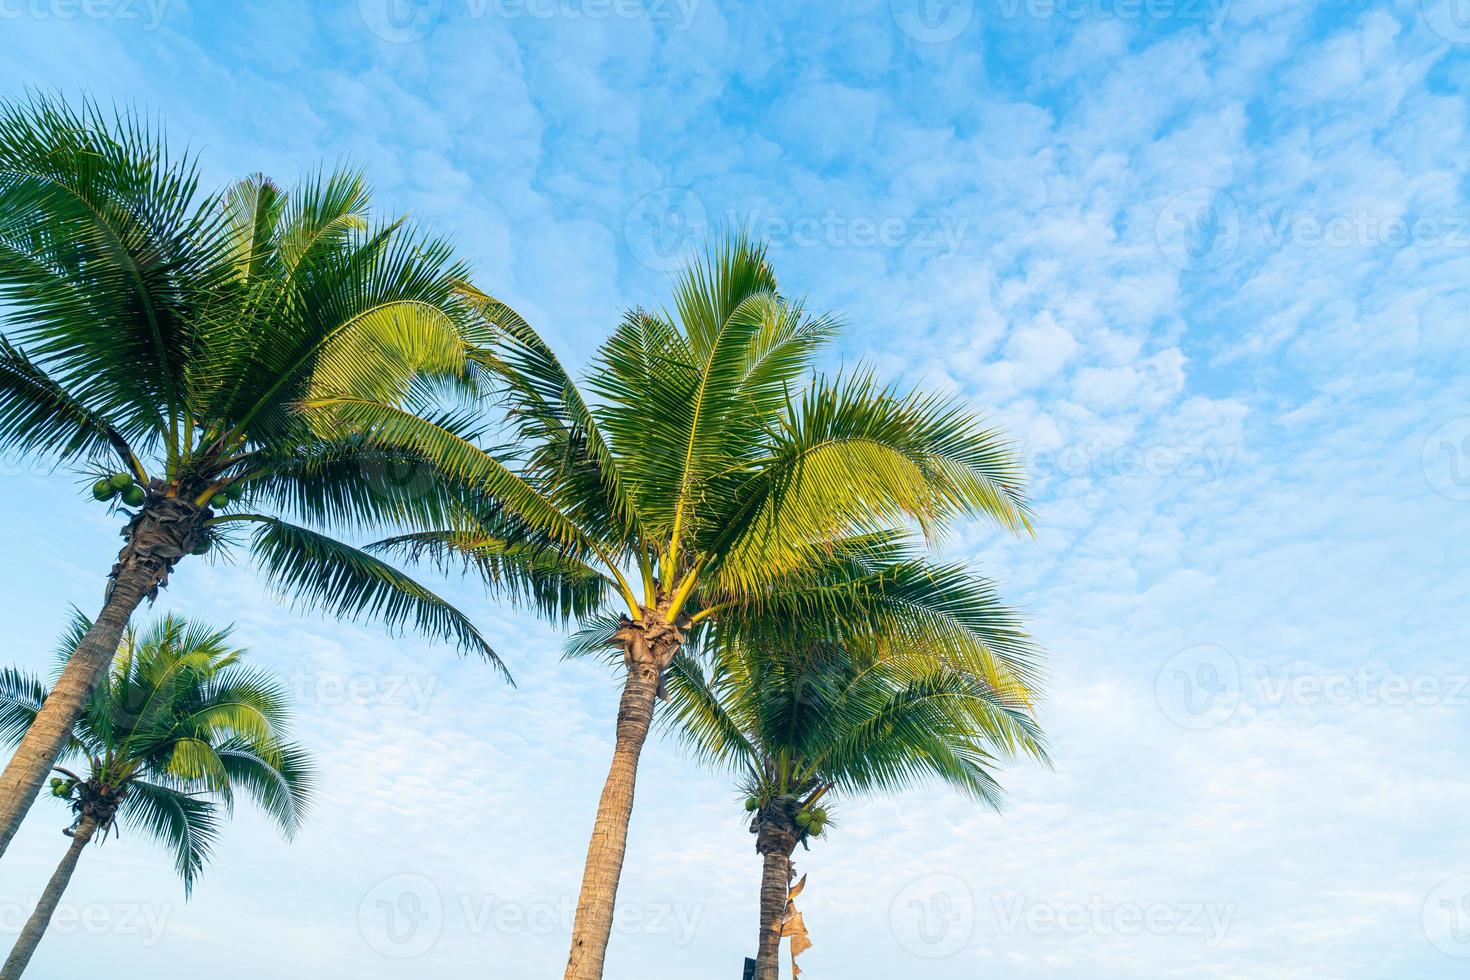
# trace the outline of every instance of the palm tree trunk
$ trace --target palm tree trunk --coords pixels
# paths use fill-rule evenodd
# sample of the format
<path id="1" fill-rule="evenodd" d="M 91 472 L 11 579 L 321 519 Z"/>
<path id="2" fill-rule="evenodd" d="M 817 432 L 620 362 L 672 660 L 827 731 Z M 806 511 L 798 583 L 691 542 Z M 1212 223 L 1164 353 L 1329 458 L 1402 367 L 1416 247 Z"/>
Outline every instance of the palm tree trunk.
<path id="1" fill-rule="evenodd" d="M 75 724 L 99 683 L 105 678 L 130 615 L 158 582 L 158 574 L 144 563 L 122 563 L 99 615 L 67 662 L 62 673 L 0 777 L 0 856 L 4 853 L 62 751 Z"/>
<path id="2" fill-rule="evenodd" d="M 97 819 L 85 815 L 73 833 L 71 844 L 50 879 L 36 907 L 20 934 L 10 955 L 0 970 L 0 980 L 19 980 L 35 951 L 72 877 L 82 851 L 92 838 L 98 826 Z"/>
<path id="3" fill-rule="evenodd" d="M 624 859 L 639 758 L 651 725 L 658 682 L 658 668 L 636 661 L 630 664 L 619 710 L 613 762 L 601 796 L 586 861 L 573 930 L 571 949 L 564 980 L 601 980 L 606 952 L 612 926 L 615 900 Z"/>
<path id="4" fill-rule="evenodd" d="M 763 870 L 760 897 L 760 929 L 756 961 L 755 980 L 779 980 L 779 952 L 790 887 L 790 860 L 788 855 L 778 850 L 767 850 L 763 856 Z"/>

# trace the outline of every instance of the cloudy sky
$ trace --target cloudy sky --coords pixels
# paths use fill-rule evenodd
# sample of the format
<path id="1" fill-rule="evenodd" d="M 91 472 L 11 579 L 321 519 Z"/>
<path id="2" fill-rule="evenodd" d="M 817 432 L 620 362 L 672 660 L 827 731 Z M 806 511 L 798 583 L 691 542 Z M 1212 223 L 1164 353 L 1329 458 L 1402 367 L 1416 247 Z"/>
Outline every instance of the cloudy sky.
<path id="1" fill-rule="evenodd" d="M 385 213 L 409 212 L 456 237 L 483 285 L 518 306 L 572 362 L 583 362 L 625 306 L 659 302 L 678 257 L 713 229 L 740 224 L 768 237 L 784 288 L 850 323 L 830 366 L 867 362 L 892 379 L 960 392 L 1011 431 L 1027 453 L 1041 522 L 1035 541 L 968 527 L 945 545 L 1003 583 L 1052 655 L 1051 693 L 1044 710 L 1057 765 L 1007 771 L 1012 806 L 996 816 L 939 790 L 840 804 L 830 838 L 797 858 L 814 948 L 802 959 L 807 978 L 1461 978 L 1470 958 L 1470 627 L 1470 353 L 1470 12 L 1461 0 L 1337 4 L 1256 0 L 902 0 L 816 5 L 675 0 L 365 0 L 323 5 L 153 0 L 0 0 L 0 96 L 38 87 L 138 104 L 199 155 L 211 185 L 259 169 L 283 181 L 342 160 L 367 169 Z M 440 646 L 292 613 L 247 569 L 193 562 L 158 605 L 236 627 L 238 641 L 292 683 L 303 733 L 325 772 L 311 827 L 289 846 L 243 808 L 189 904 L 160 851 L 127 835 L 89 853 L 29 976 L 65 980 L 102 966 L 118 976 L 284 980 L 303 976 L 535 978 L 559 975 L 593 809 L 609 755 L 616 678 L 601 666 L 560 662 L 557 632 L 487 602 L 473 584 L 445 583 L 505 652 L 519 688 Z M 646 752 L 608 977 L 642 980 L 735 976 L 754 943 L 758 864 L 735 792 L 663 742 Z M 42 667 L 70 604 L 94 613 L 117 544 L 117 524 L 68 477 L 8 459 L 0 481 L 7 660 Z M 64 846 L 62 808 L 42 800 L 0 874 L 0 934 L 13 934 Z"/>

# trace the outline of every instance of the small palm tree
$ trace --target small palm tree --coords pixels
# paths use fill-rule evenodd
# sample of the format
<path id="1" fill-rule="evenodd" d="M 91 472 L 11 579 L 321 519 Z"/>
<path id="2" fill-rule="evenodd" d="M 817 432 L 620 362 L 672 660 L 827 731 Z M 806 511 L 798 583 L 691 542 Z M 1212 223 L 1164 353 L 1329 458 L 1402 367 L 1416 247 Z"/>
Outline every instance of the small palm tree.
<path id="1" fill-rule="evenodd" d="M 410 512 L 434 515 L 440 498 L 433 483 L 391 476 L 414 459 L 379 440 L 371 448 L 326 412 L 302 408 L 313 397 L 353 395 L 430 405 L 443 386 L 469 385 L 475 374 L 467 355 L 476 311 L 463 292 L 464 270 L 444 243 L 416 234 L 400 220 L 374 225 L 368 219 L 369 194 L 359 174 L 341 172 L 313 178 L 289 195 L 261 176 L 242 181 L 220 195 L 201 197 L 192 161 L 171 158 L 164 141 L 133 116 L 108 117 L 90 103 L 79 110 L 45 98 L 0 106 L 0 448 L 28 455 L 96 481 L 91 492 L 120 512 L 125 543 L 108 577 L 103 608 L 73 653 L 39 716 L 0 777 L 0 853 L 4 852 L 114 654 L 128 617 L 145 598 L 152 599 L 179 561 L 229 539 L 230 528 L 253 529 L 248 548 L 277 588 L 341 616 L 377 616 L 393 629 L 406 623 L 496 659 L 477 629 L 448 603 L 382 561 L 288 518 L 333 528 L 377 526 Z"/>
<path id="2" fill-rule="evenodd" d="M 762 246 L 737 238 L 715 249 L 677 279 L 672 313 L 632 312 L 598 350 L 585 396 L 548 346 L 526 322 L 487 295 L 481 310 L 498 331 L 481 361 L 502 383 L 516 452 L 485 450 L 456 430 L 368 398 L 322 399 L 373 443 L 408 446 L 435 462 L 444 485 L 462 488 L 469 504 L 448 523 L 382 542 L 384 549 L 451 565 L 461 559 L 496 591 L 554 617 L 588 619 L 589 633 L 617 649 L 624 675 L 611 764 L 591 836 L 565 976 L 570 980 L 601 978 L 624 857 L 638 764 L 667 669 L 687 643 L 705 629 L 738 631 L 745 622 L 783 622 L 797 633 L 829 620 L 888 621 L 920 606 L 928 642 L 984 663 L 988 671 L 1024 676 L 1031 670 L 1030 649 L 1010 631 L 953 617 L 938 592 L 918 577 L 892 578 L 876 566 L 892 541 L 860 537 L 907 519 L 932 536 L 960 515 L 983 514 L 1016 531 L 1028 527 L 1019 458 L 1002 438 L 953 400 L 886 389 L 864 373 L 827 380 L 809 378 L 813 357 L 837 327 L 832 316 L 814 316 L 780 293 Z"/>
<path id="3" fill-rule="evenodd" d="M 965 669 L 936 660 L 928 663 L 894 653 L 894 638 L 879 635 L 801 649 L 733 642 L 710 652 L 707 672 L 695 658 L 680 657 L 671 670 L 674 710 L 668 717 L 698 757 L 737 774 L 762 863 L 756 980 L 775 980 L 779 975 L 778 955 L 793 874 L 791 857 L 796 845 L 824 835 L 832 822 L 823 801 L 830 794 L 850 799 L 874 792 L 898 792 L 925 776 L 937 777 L 990 807 L 1000 808 L 1002 794 L 991 770 L 998 758 L 1022 751 L 1044 760 L 1043 738 L 1032 716 L 1030 691 L 997 687 Z"/>
<path id="4" fill-rule="evenodd" d="M 81 774 L 58 766 L 52 794 L 66 802 L 76 818 L 65 832 L 72 841 L 0 972 L 0 980 L 17 980 L 28 965 L 88 843 L 103 841 L 119 819 L 163 844 L 173 853 L 176 868 L 189 895 L 219 833 L 219 809 L 230 810 L 237 790 L 250 796 L 290 838 L 303 820 L 312 781 L 306 752 L 287 741 L 288 703 L 283 685 L 242 664 L 243 652 L 229 647 L 229 633 L 167 616 L 141 635 L 129 626 L 106 683 L 93 693 L 66 749 L 86 765 Z M 0 673 L 0 738 L 15 743 L 37 721 L 50 695 L 40 680 L 10 668 Z M 59 652 L 63 663 L 92 624 L 79 614 Z"/>

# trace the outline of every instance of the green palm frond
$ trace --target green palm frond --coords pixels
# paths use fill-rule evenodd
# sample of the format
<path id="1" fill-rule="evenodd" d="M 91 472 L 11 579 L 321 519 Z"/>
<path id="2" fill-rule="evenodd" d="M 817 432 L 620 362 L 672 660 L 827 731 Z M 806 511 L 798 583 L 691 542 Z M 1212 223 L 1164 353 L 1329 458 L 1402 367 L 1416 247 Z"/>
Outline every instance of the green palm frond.
<path id="1" fill-rule="evenodd" d="M 316 781 L 310 760 L 304 749 L 288 740 L 290 706 L 284 685 L 266 673 L 244 664 L 244 652 L 229 644 L 230 632 L 168 614 L 144 629 L 129 628 L 105 682 L 98 688 L 77 727 L 73 749 L 89 766 L 82 778 L 93 797 L 120 800 L 119 818 L 170 848 L 188 893 L 219 834 L 219 812 L 232 813 L 236 792 L 245 792 L 290 837 L 301 825 Z M 0 735 L 16 737 L 31 725 L 47 690 L 39 681 L 12 670 L 0 671 Z M 78 613 L 60 645 L 69 649 L 91 624 Z M 73 788 L 72 805 L 78 808 L 81 791 Z"/>
<path id="2" fill-rule="evenodd" d="M 190 895 L 194 885 L 220 835 L 216 805 L 196 795 L 143 779 L 133 780 L 119 815 L 123 822 L 159 842 L 173 853 L 175 870 L 184 882 L 186 896 Z"/>
<path id="3" fill-rule="evenodd" d="M 94 460 L 113 454 L 118 462 L 130 469 L 137 465 L 127 441 L 112 421 L 79 401 L 4 338 L 0 338 L 0 449 L 22 453 L 44 450 L 59 461 Z"/>
<path id="4" fill-rule="evenodd" d="M 626 543 L 640 534 L 642 524 L 620 468 L 621 464 L 584 397 L 551 348 L 517 312 L 492 297 L 477 292 L 472 295 L 482 315 L 494 328 L 493 336 L 479 356 L 503 384 L 507 415 L 523 441 L 537 448 L 526 468 L 557 488 L 558 503 L 575 522 L 601 536 Z"/>
<path id="5" fill-rule="evenodd" d="M 370 400 L 423 412 L 432 399 L 474 390 L 484 369 L 470 354 L 485 331 L 479 302 L 466 285 L 467 270 L 448 243 L 403 219 L 374 223 L 363 174 L 350 170 L 320 171 L 288 191 L 258 173 L 213 196 L 200 193 L 194 160 L 173 153 L 157 129 L 131 110 L 108 112 L 88 100 L 75 108 L 56 97 L 0 102 L 0 447 L 69 467 L 94 479 L 108 469 L 125 468 L 156 493 L 220 507 L 244 494 L 254 506 L 276 503 L 301 523 L 388 531 L 442 526 L 456 500 L 431 477 L 425 494 L 364 479 L 361 466 L 402 462 L 409 455 L 399 446 L 353 444 L 350 427 L 323 410 L 303 411 L 302 402 L 329 396 Z M 457 613 L 439 612 L 415 620 L 451 628 L 459 639 L 483 646 Z M 361 580 L 365 566 L 359 556 L 341 575 Z M 300 578 L 309 590 L 321 578 Z M 373 567 L 380 582 L 393 577 Z"/>
<path id="6" fill-rule="evenodd" d="M 254 522 L 257 526 L 251 550 L 269 582 L 301 606 L 320 609 L 340 618 L 375 620 L 394 630 L 410 625 L 427 636 L 451 641 L 462 649 L 474 651 L 490 662 L 509 682 L 510 676 L 503 662 L 477 628 L 453 606 L 399 570 L 368 553 L 302 527 L 260 515 L 235 515 L 234 519 Z"/>
<path id="7" fill-rule="evenodd" d="M 360 435 L 366 445 L 410 452 L 433 463 L 439 477 L 479 494 L 519 517 L 529 527 L 567 546 L 590 548 L 593 544 L 583 529 L 506 461 L 474 444 L 454 427 L 386 404 L 358 398 L 328 398 L 310 402 L 309 410 L 329 412 L 334 420 Z"/>
<path id="8" fill-rule="evenodd" d="M 40 679 L 12 667 L 0 670 L 0 743 L 16 746 L 29 729 L 46 698 L 47 688 Z"/>
<path id="9" fill-rule="evenodd" d="M 1003 602 L 994 583 L 958 565 L 931 562 L 917 554 L 897 533 L 857 536 L 831 542 L 796 571 L 776 579 L 757 593 L 740 593 L 739 605 L 725 617 L 725 630 L 755 642 L 768 626 L 799 643 L 839 639 L 847 644 L 878 636 L 889 649 L 913 651 L 925 663 L 933 659 L 976 674 L 999 689 L 1014 688 L 1035 696 L 1044 681 L 1041 650 L 1027 633 L 1019 613 Z"/>
<path id="10" fill-rule="evenodd" d="M 985 514 L 1013 531 L 1030 527 L 1020 457 L 1008 443 L 953 402 L 922 395 L 898 396 L 863 377 L 813 382 L 798 405 L 784 417 L 766 459 L 722 479 L 716 499 L 728 502 L 701 544 L 728 588 L 750 587 L 772 572 L 796 566 L 832 537 L 912 519 L 932 535 L 960 515 Z"/>
<path id="11" fill-rule="evenodd" d="M 165 139 L 134 115 L 108 116 L 90 101 L 77 110 L 57 99 L 41 97 L 0 108 L 0 298 L 12 309 L 8 335 L 80 402 L 127 428 L 166 425 L 179 417 L 189 355 L 201 328 L 193 313 L 198 292 L 209 287 L 217 270 L 212 245 L 222 230 L 210 201 L 199 197 L 193 161 L 171 158 Z"/>
<path id="12" fill-rule="evenodd" d="M 594 567 L 546 543 L 490 535 L 479 529 L 464 531 L 429 531 L 391 537 L 368 547 L 370 551 L 400 554 L 411 562 L 430 561 L 443 572 L 459 569 L 473 571 L 493 594 L 515 603 L 526 603 L 546 617 L 566 621 L 585 617 L 599 610 L 616 585 Z"/>
<path id="13" fill-rule="evenodd" d="M 216 750 L 232 789 L 243 790 L 263 812 L 277 823 L 282 833 L 289 839 L 299 830 L 310 808 L 315 781 L 308 754 L 300 746 L 273 742 L 265 752 L 257 742 L 237 738 L 224 743 Z"/>
<path id="14" fill-rule="evenodd" d="M 1027 700 L 996 689 L 964 671 L 934 661 L 922 666 L 911 657 L 870 656 L 832 647 L 817 651 L 785 651 L 771 644 L 755 647 L 728 641 L 717 647 L 709 672 L 689 660 L 670 670 L 670 690 L 675 693 L 669 720 L 685 746 L 701 760 L 760 784 L 746 787 L 752 794 L 801 793 L 825 786 L 850 795 L 900 791 L 925 778 L 937 778 L 985 804 L 999 808 L 1004 798 L 993 772 L 998 764 L 1020 752 L 1046 761 L 1045 741 Z"/>

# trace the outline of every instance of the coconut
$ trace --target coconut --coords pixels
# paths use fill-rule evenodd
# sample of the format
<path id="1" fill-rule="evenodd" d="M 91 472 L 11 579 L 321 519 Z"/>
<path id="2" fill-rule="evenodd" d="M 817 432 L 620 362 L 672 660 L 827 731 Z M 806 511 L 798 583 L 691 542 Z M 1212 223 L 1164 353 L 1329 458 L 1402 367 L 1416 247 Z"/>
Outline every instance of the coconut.
<path id="1" fill-rule="evenodd" d="M 745 802 L 745 808 L 747 812 L 755 811 L 759 806 L 759 800 L 755 797 L 749 797 Z"/>
<path id="2" fill-rule="evenodd" d="M 117 472 L 110 476 L 109 481 L 112 487 L 117 490 L 123 490 L 129 486 L 133 481 L 132 475 L 126 472 Z"/>
<path id="3" fill-rule="evenodd" d="M 122 491 L 122 498 L 125 503 L 130 506 L 135 507 L 141 506 L 146 500 L 146 493 L 142 487 L 135 484 L 131 484 Z"/>
<path id="4" fill-rule="evenodd" d="M 92 493 L 95 499 L 99 501 L 104 501 L 110 499 L 117 491 L 111 485 L 110 479 L 102 479 L 93 484 Z"/>

